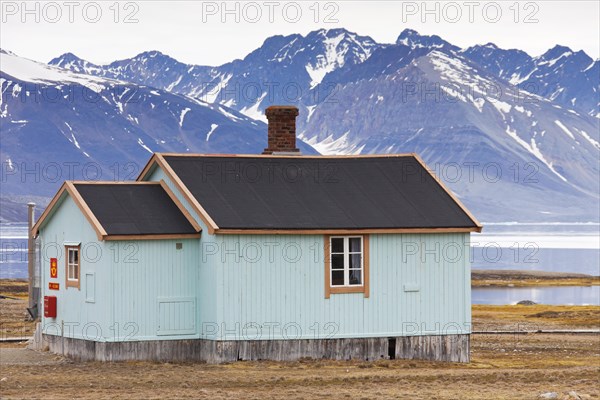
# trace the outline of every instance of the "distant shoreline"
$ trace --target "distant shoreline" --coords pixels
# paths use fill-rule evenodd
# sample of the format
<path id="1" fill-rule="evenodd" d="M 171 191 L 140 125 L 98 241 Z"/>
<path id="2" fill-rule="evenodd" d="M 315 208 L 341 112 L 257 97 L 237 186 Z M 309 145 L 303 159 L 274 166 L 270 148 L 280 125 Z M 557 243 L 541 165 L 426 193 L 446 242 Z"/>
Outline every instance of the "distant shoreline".
<path id="1" fill-rule="evenodd" d="M 595 286 L 600 285 L 600 276 L 577 273 L 522 270 L 489 270 L 473 269 L 471 275 L 471 279 L 472 287 L 482 288 L 489 287 L 531 287 L 554 286 Z"/>
<path id="2" fill-rule="evenodd" d="M 600 276 L 579 273 L 557 272 L 522 270 L 491 270 L 473 269 L 471 273 L 471 288 L 532 287 L 580 286 L 600 286 Z M 10 292 L 16 291 L 26 295 L 26 286 L 22 284 L 28 280 L 25 278 L 0 278 L 0 294 L 7 291 Z"/>

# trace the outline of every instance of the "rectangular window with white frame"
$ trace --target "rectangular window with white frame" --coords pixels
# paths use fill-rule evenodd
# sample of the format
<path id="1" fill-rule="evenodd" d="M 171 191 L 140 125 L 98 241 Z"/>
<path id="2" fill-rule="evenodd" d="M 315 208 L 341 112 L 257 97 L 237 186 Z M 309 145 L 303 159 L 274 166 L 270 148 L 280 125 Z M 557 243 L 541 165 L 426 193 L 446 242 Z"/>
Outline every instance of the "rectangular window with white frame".
<path id="1" fill-rule="evenodd" d="M 363 240 L 362 236 L 347 236 L 341 237 L 331 236 L 330 240 L 331 258 L 330 256 L 331 287 L 363 286 Z"/>
<path id="2" fill-rule="evenodd" d="M 355 235 L 324 235 L 325 275 L 325 298 L 330 298 L 330 294 L 357 293 L 362 293 L 366 299 L 370 296 L 369 260 L 370 256 L 369 249 L 369 235 L 365 234 Z"/>
<path id="3" fill-rule="evenodd" d="M 80 267 L 81 269 L 80 260 L 80 246 L 65 246 L 66 268 L 66 287 L 71 287 L 80 288 Z"/>

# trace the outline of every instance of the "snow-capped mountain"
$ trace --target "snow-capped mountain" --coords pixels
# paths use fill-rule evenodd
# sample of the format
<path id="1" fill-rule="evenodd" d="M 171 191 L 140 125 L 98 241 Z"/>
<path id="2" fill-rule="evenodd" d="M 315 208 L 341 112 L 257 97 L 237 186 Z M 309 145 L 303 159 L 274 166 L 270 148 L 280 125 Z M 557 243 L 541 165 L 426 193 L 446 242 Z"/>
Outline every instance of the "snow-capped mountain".
<path id="1" fill-rule="evenodd" d="M 266 125 L 219 104 L 209 104 L 196 99 L 154 88 L 121 81 L 82 74 L 21 58 L 4 50 L 0 55 L 0 119 L 2 135 L 0 154 L 3 170 L 2 195 L 51 195 L 65 179 L 134 179 L 153 152 L 250 153 L 260 153 L 266 145 Z M 298 143 L 304 153 L 315 153 L 309 146 Z"/>
<path id="2" fill-rule="evenodd" d="M 62 81 L 80 78 L 100 86 L 101 106 L 88 110 L 83 118 L 79 107 L 60 107 L 54 104 L 23 107 L 17 103 L 14 86 L 8 86 L 3 63 L 1 111 L 9 103 L 11 133 L 30 128 L 26 135 L 13 135 L 8 142 L 31 136 L 35 147 L 37 130 L 65 145 L 72 153 L 97 158 L 93 132 L 104 138 L 107 132 L 134 132 L 124 145 L 112 150 L 116 161 L 150 150 L 193 151 L 225 151 L 215 142 L 221 134 L 230 147 L 227 152 L 260 152 L 264 146 L 264 109 L 271 104 L 296 104 L 300 109 L 298 125 L 299 136 L 320 152 L 341 154 L 417 152 L 483 221 L 598 221 L 599 211 L 600 117 L 598 95 L 600 88 L 599 64 L 584 53 L 558 46 L 535 58 L 522 51 L 501 49 L 491 43 L 462 49 L 437 36 L 424 36 L 412 30 L 404 30 L 394 44 L 379 44 L 368 38 L 342 29 L 316 31 L 303 35 L 273 36 L 245 57 L 220 66 L 187 65 L 157 51 L 144 52 L 132 58 L 97 66 L 68 53 L 51 61 L 53 74 L 63 74 L 50 85 L 65 90 Z M 131 104 L 122 101 L 135 93 L 139 101 Z M 63 119 L 76 131 L 72 139 Z M 126 93 L 110 95 L 113 86 Z M 11 144 L 14 155 L 25 150 Z M 59 148 L 40 155 L 61 154 Z M 69 117 L 81 124 L 74 129 Z M 4 134 L 2 156 L 6 160 Z M 17 129 L 22 120 L 30 122 Z"/>
<path id="3" fill-rule="evenodd" d="M 386 46 L 378 44 L 369 37 L 361 36 L 343 29 L 321 30 L 303 36 L 298 34 L 283 36 L 274 36 L 266 39 L 262 46 L 240 60 L 235 60 L 220 66 L 210 67 L 183 64 L 159 52 L 154 51 L 142 53 L 130 59 L 118 61 L 102 66 L 92 64 L 69 53 L 51 60 L 49 64 L 92 75 L 113 78 L 151 86 L 197 98 L 207 102 L 223 104 L 256 119 L 266 121 L 263 110 L 271 104 L 296 102 L 322 81 L 326 75 L 342 67 L 357 65 L 368 59 L 374 50 Z"/>
<path id="4" fill-rule="evenodd" d="M 560 105 L 600 118 L 600 60 L 595 61 L 583 51 L 575 52 L 567 47 L 557 45 L 542 55 L 534 58 L 519 50 L 503 50 L 492 44 L 481 46 L 476 46 L 466 49 L 463 54 L 490 72 L 527 92 L 536 94 L 549 99 Z"/>
<path id="5" fill-rule="evenodd" d="M 442 39 L 442 38 L 436 35 L 421 35 L 416 30 L 406 29 L 401 32 L 396 41 L 396 44 L 403 45 L 412 48 L 412 49 L 417 48 L 436 49 L 459 50 L 459 48 Z"/>
<path id="6" fill-rule="evenodd" d="M 181 94 L 188 94 L 193 93 L 194 89 L 202 87 L 202 83 L 212 80 L 212 74 L 218 74 L 212 67 L 192 66 L 182 63 L 158 51 L 146 51 L 130 59 L 116 61 L 106 65 L 97 65 L 82 59 L 71 53 L 67 53 L 50 61 L 50 65 L 89 75 L 125 81 L 149 86 Z"/>
<path id="7" fill-rule="evenodd" d="M 574 52 L 567 47 L 557 46 L 537 58 L 517 49 L 503 50 L 492 43 L 461 49 L 435 35 L 422 35 L 412 29 L 402 31 L 394 45 L 376 43 L 373 39 L 342 29 L 320 30 L 305 35 L 274 36 L 267 39 L 262 46 L 243 58 L 218 66 L 202 66 L 185 64 L 157 51 L 144 52 L 130 59 L 121 60 L 105 65 L 95 65 L 68 53 L 51 60 L 50 64 L 78 72 L 147 85 L 197 98 L 207 102 L 224 104 L 253 118 L 264 121 L 264 109 L 270 104 L 283 102 L 290 103 L 316 103 L 325 98 L 344 75 L 338 74 L 335 82 L 327 78 L 338 70 L 352 71 L 345 74 L 346 79 L 359 79 L 373 67 L 395 70 L 403 60 L 394 55 L 403 45 L 410 59 L 436 49 L 459 53 L 494 75 L 528 92 L 551 99 L 560 105 L 595 116 L 600 116 L 600 60 L 593 61 L 584 51 Z M 378 54 L 366 68 L 355 68 L 371 57 L 374 52 Z M 310 90 L 326 81 L 330 88 L 314 92 Z"/>
<path id="8" fill-rule="evenodd" d="M 576 111 L 559 106 L 548 99 L 518 90 L 451 49 L 438 47 L 422 53 L 420 48 L 401 44 L 378 51 L 385 54 L 386 63 L 376 62 L 377 53 L 359 67 L 361 79 L 351 80 L 343 70 L 328 77 L 334 81 L 339 73 L 343 75 L 335 95 L 336 101 L 310 106 L 300 128 L 302 138 L 322 153 L 391 153 L 418 152 L 464 200 L 477 214 L 490 221 L 501 212 L 502 218 L 513 220 L 538 220 L 582 216 L 597 220 L 600 137 L 598 119 Z M 390 62 L 395 54 L 397 62 Z"/>

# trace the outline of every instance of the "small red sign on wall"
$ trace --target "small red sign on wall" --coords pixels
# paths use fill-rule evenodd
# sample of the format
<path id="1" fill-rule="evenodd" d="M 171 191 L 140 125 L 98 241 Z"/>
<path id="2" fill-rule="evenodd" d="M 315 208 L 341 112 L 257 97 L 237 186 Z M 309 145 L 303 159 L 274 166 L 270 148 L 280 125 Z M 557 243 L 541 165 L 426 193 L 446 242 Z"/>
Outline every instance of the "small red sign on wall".
<path id="1" fill-rule="evenodd" d="M 45 296 L 44 299 L 44 316 L 48 318 L 56 318 L 57 314 L 57 300 L 56 296 Z"/>
<path id="2" fill-rule="evenodd" d="M 49 289 L 52 290 L 59 290 L 59 283 L 55 283 L 51 282 L 49 284 Z"/>
<path id="3" fill-rule="evenodd" d="M 50 277 L 53 278 L 57 278 L 58 276 L 57 262 L 57 258 L 51 258 L 50 261 Z"/>

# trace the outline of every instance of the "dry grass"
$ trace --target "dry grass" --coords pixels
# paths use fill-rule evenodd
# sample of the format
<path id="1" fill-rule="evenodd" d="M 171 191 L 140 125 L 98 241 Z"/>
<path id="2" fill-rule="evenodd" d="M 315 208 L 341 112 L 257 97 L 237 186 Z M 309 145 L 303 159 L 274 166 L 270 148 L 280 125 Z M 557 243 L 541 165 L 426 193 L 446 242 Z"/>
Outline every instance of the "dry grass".
<path id="1" fill-rule="evenodd" d="M 541 393 L 551 391 L 563 393 L 573 390 L 597 399 L 600 395 L 597 379 L 600 374 L 598 336 L 532 335 L 513 337 L 504 335 L 495 337 L 487 336 L 473 336 L 473 361 L 469 364 L 438 363 L 408 360 L 384 360 L 376 362 L 303 361 L 286 363 L 264 362 L 244 362 L 222 365 L 192 364 L 164 364 L 140 362 L 116 363 L 76 363 L 68 361 L 51 366 L 12 365 L 3 367 L 0 375 L 5 379 L 1 384 L 3 398 L 37 398 L 42 392 L 46 399 L 78 398 L 199 398 L 222 399 L 238 398 L 253 399 L 279 398 L 310 399 L 324 398 L 345 399 L 376 399 L 399 398 L 424 399 L 534 399 Z"/>
<path id="2" fill-rule="evenodd" d="M 600 278 L 595 277 L 591 278 L 576 278 L 554 279 L 529 279 L 525 280 L 519 279 L 472 279 L 471 284 L 472 287 L 539 287 L 562 286 L 596 286 L 600 285 Z"/>
<path id="3" fill-rule="evenodd" d="M 26 309 L 28 305 L 28 290 L 27 281 L 10 279 L 4 279 L 0 281 L 0 294 L 9 298 L 0 298 L 0 337 L 19 337 L 32 335 L 35 327 L 33 322 L 29 320 Z"/>
<path id="4" fill-rule="evenodd" d="M 576 273 L 537 271 L 507 270 L 473 270 L 471 283 L 472 287 L 537 287 L 560 286 L 595 286 L 600 285 L 600 276 L 595 276 Z"/>
<path id="5" fill-rule="evenodd" d="M 6 296 L 22 298 L 27 298 L 28 294 L 28 284 L 27 280 L 17 279 L 0 279 L 0 294 Z"/>
<path id="6" fill-rule="evenodd" d="M 535 305 L 528 306 L 522 305 L 472 305 L 473 330 L 509 330 L 564 329 L 600 329 L 600 306 L 569 306 Z"/>
<path id="7" fill-rule="evenodd" d="M 397 398 L 420 399 L 536 399 L 540 393 L 554 391 L 563 394 L 573 390 L 594 399 L 600 398 L 600 335 L 539 334 L 517 335 L 472 335 L 472 362 L 468 364 L 437 363 L 411 360 L 383 360 L 375 362 L 307 360 L 287 363 L 265 362 L 243 362 L 221 365 L 152 363 L 141 362 L 111 363 L 57 361 L 50 365 L 20 364 L 0 364 L 0 398 L 38 398 L 55 399 L 78 398 L 106 399 L 111 398 L 145 399 L 184 398 L 229 399 L 233 398 L 256 399 L 284 398 L 297 399 L 380 399 Z M 525 328 L 535 326 L 547 329 L 600 328 L 600 307 L 556 306 L 473 306 L 473 328 L 479 331 L 491 326 L 497 329 Z M 15 300 L 0 300 L 0 324 L 11 327 L 33 326 L 23 321 L 26 298 Z M 0 347 L 24 345 L 4 344 Z"/>

